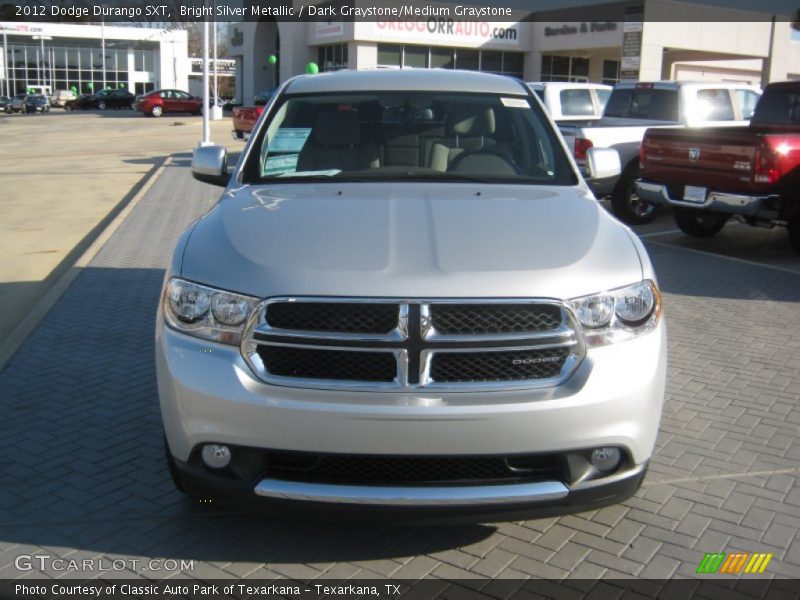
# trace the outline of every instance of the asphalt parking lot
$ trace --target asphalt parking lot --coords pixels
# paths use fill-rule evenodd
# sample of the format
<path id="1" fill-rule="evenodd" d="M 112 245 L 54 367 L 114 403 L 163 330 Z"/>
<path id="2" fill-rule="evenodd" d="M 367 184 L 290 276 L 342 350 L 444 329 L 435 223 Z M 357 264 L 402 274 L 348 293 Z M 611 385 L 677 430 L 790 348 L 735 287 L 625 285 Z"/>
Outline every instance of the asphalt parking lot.
<path id="1" fill-rule="evenodd" d="M 281 520 L 280 515 L 242 514 L 186 498 L 174 490 L 163 462 L 153 357 L 153 335 L 156 306 L 165 266 L 176 238 L 189 223 L 213 204 L 220 190 L 191 180 L 188 154 L 175 154 L 138 204 L 57 303 L 0 376 L 0 442 L 7 451 L 0 460 L 0 578 L 98 576 L 220 578 L 541 578 L 563 579 L 698 577 L 696 570 L 706 552 L 766 552 L 774 555 L 763 577 L 798 577 L 800 566 L 800 257 L 792 254 L 784 230 L 755 230 L 731 222 L 719 237 L 699 242 L 676 232 L 669 213 L 639 231 L 653 259 L 664 295 L 669 337 L 669 368 L 667 397 L 657 446 L 646 481 L 636 496 L 617 506 L 565 517 L 521 522 L 439 527 L 360 527 Z M 46 555 L 56 558 L 124 560 L 124 569 L 71 572 L 51 568 L 19 570 L 18 555 Z M 149 563 L 150 558 L 177 560 L 175 570 L 159 568 L 172 562 Z"/>
<path id="2" fill-rule="evenodd" d="M 8 336 L 60 275 L 85 250 L 87 245 L 107 223 L 107 215 L 115 213 L 133 196 L 141 181 L 170 154 L 192 148 L 201 136 L 201 118 L 183 114 L 167 115 L 157 120 L 133 111 L 121 110 L 67 112 L 54 107 L 48 114 L 0 114 L 0 179 L 2 186 L 0 197 L 0 301 L 5 309 L 0 316 L 0 340 Z M 211 123 L 214 140 L 234 143 L 230 136 L 230 118 Z"/>

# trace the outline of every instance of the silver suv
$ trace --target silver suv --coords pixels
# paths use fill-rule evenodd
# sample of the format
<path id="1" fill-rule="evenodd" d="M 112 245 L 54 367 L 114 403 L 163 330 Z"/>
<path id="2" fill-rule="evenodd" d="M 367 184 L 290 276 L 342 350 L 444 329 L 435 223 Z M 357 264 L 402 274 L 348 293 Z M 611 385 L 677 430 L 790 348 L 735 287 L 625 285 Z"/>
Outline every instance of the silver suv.
<path id="1" fill-rule="evenodd" d="M 156 329 L 158 383 L 170 471 L 178 488 L 197 495 L 255 500 L 308 514 L 308 507 L 419 521 L 450 516 L 477 520 L 514 518 L 596 508 L 623 499 L 638 489 L 654 445 L 664 396 L 666 353 L 661 301 L 652 266 L 638 239 L 597 204 L 539 101 L 523 83 L 507 77 L 459 71 L 405 70 L 337 73 L 293 78 L 274 93 L 231 175 L 223 147 L 197 148 L 192 167 L 197 179 L 227 187 L 217 205 L 182 234 L 165 280 Z M 591 177 L 607 177 L 619 172 L 619 158 L 614 150 L 594 149 L 586 156 Z"/>

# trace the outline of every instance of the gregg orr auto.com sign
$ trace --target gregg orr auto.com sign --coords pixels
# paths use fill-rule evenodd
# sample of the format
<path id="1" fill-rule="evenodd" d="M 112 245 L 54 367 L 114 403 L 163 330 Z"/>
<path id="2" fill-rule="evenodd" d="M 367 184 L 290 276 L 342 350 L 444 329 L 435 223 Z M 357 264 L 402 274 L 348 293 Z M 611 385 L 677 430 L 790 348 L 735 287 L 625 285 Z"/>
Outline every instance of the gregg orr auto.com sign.
<path id="1" fill-rule="evenodd" d="M 356 39 L 439 45 L 452 45 L 472 47 L 482 46 L 515 48 L 521 45 L 521 28 L 518 22 L 459 21 L 448 18 L 432 17 L 424 20 L 405 20 L 355 22 Z"/>

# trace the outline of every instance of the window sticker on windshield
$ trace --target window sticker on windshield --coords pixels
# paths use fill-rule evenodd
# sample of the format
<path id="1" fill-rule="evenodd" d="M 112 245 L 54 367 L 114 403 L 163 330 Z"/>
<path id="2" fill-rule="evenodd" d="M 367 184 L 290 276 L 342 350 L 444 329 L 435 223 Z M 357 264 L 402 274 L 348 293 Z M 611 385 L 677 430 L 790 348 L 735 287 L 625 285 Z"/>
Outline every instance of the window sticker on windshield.
<path id="1" fill-rule="evenodd" d="M 262 172 L 262 176 L 282 174 L 288 172 L 295 172 L 299 154 L 285 154 L 287 155 L 272 156 L 268 156 Z"/>
<path id="2" fill-rule="evenodd" d="M 311 132 L 311 128 L 280 128 L 273 139 L 269 140 L 268 152 L 300 152 Z"/>
<path id="3" fill-rule="evenodd" d="M 504 106 L 512 108 L 531 108 L 527 100 L 523 98 L 503 97 L 502 96 L 501 101 Z"/>

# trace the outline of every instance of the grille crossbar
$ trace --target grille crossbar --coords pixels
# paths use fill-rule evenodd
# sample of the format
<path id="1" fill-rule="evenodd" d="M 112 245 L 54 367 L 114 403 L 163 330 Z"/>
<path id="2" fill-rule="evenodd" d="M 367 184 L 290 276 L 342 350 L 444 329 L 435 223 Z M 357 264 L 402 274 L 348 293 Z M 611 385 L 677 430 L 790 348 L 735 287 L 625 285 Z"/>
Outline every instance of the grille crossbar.
<path id="1" fill-rule="evenodd" d="M 483 388 L 519 388 L 556 386 L 571 375 L 584 356 L 583 340 L 572 312 L 560 302 L 549 300 L 467 302 L 463 300 L 403 301 L 378 299 L 281 298 L 264 301 L 250 318 L 243 338 L 242 355 L 259 379 L 272 384 L 324 389 L 397 390 L 436 388 L 470 391 Z"/>

